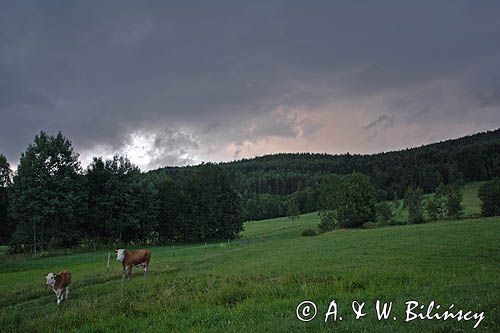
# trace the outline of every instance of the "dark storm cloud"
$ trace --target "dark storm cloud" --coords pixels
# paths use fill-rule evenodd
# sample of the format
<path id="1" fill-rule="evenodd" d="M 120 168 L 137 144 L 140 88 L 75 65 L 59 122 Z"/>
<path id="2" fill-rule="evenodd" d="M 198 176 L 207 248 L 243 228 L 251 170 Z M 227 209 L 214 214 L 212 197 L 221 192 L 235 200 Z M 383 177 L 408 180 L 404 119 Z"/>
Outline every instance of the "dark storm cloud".
<path id="1" fill-rule="evenodd" d="M 375 120 L 368 124 L 364 127 L 365 130 L 369 130 L 378 126 L 384 126 L 384 127 L 392 125 L 393 121 L 393 119 L 385 114 L 383 115 L 382 115 Z"/>
<path id="2" fill-rule="evenodd" d="M 497 41 L 500 30 L 500 5 L 496 2 L 457 1 L 404 3 L 397 1 L 356 3 L 312 1 L 213 2 L 35 1 L 31 2 L 0 2 L 0 150 L 16 163 L 20 153 L 39 130 L 63 131 L 83 155 L 100 154 L 106 151 L 138 152 L 131 139 L 139 132 L 151 140 L 144 168 L 230 158 L 243 154 L 242 146 L 263 145 L 273 138 L 304 140 L 301 146 L 290 141 L 282 148 L 276 143 L 273 149 L 294 150 L 326 150 L 318 140 L 328 141 L 328 124 L 349 118 L 348 114 L 359 113 L 355 123 L 346 123 L 341 130 L 357 132 L 359 136 L 377 138 L 411 126 L 421 128 L 407 144 L 421 144 L 440 131 L 462 134 L 500 125 L 498 118 L 500 82 L 500 45 Z M 391 148 L 381 139 L 368 148 L 375 151 Z M 454 116 L 468 122 L 468 128 L 451 124 Z M 362 140 L 348 147 L 360 151 L 368 149 Z"/>

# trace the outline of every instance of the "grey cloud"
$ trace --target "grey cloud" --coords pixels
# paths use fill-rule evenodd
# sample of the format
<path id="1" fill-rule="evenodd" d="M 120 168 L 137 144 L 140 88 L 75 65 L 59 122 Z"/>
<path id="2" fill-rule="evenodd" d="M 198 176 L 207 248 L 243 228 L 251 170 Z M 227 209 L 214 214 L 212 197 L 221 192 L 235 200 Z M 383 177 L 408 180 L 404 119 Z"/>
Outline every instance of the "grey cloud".
<path id="1" fill-rule="evenodd" d="M 242 149 L 240 148 L 238 149 L 236 149 L 233 155 L 233 159 L 237 159 L 240 158 L 240 154 L 242 153 Z"/>
<path id="2" fill-rule="evenodd" d="M 190 152 L 199 149 L 200 143 L 190 134 L 180 131 L 175 131 L 167 129 L 156 135 L 153 147 L 154 151 L 150 155 L 153 157 L 149 167 L 158 168 L 167 165 L 183 165 L 192 163 L 194 160 Z"/>
<path id="3" fill-rule="evenodd" d="M 383 114 L 373 121 L 363 127 L 365 137 L 365 141 L 374 140 L 377 136 L 381 135 L 382 131 L 384 131 L 394 126 L 394 116 L 392 115 Z"/>
<path id="4" fill-rule="evenodd" d="M 174 141 L 183 148 L 160 151 L 166 158 L 152 157 L 152 165 L 191 163 L 185 156 L 204 151 L 208 154 L 225 146 L 272 136 L 295 138 L 301 133 L 312 140 L 322 124 L 316 120 L 298 120 L 272 112 L 280 107 L 311 110 L 339 102 L 354 104 L 359 100 L 376 98 L 385 109 L 366 110 L 364 125 L 382 114 L 388 118 L 372 126 L 406 123 L 443 123 L 453 114 L 469 120 L 476 107 L 483 107 L 482 116 L 491 119 L 497 107 L 498 77 L 500 73 L 500 46 L 496 41 L 500 32 L 500 4 L 493 2 L 433 2 L 403 3 L 396 1 L 357 3 L 338 3 L 314 1 L 196 2 L 63 1 L 3 3 L 0 13 L 0 115 L 9 122 L 0 122 L 0 150 L 5 152 L 10 160 L 16 160 L 25 146 L 39 130 L 63 131 L 79 149 L 90 152 L 98 145 L 106 145 L 118 150 L 125 145 L 131 132 L 148 132 L 165 138 L 165 147 Z M 170 134 L 160 133 L 165 127 L 176 133 L 186 128 L 198 143 L 197 147 Z M 455 86 L 435 92 L 427 86 L 440 80 L 455 82 Z M 355 124 L 352 130 L 360 130 L 363 125 Z"/>
<path id="5" fill-rule="evenodd" d="M 375 120 L 371 122 L 365 126 L 364 127 L 365 130 L 369 130 L 375 127 L 378 127 L 382 125 L 383 127 L 392 126 L 393 124 L 393 118 L 388 116 L 385 114 L 384 114 L 380 116 Z"/>

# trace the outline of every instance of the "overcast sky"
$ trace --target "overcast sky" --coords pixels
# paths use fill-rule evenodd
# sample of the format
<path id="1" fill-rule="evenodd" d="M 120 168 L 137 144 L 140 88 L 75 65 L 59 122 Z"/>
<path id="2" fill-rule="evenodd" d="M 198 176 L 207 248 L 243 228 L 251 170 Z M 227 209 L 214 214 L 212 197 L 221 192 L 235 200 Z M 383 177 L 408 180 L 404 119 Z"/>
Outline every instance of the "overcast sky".
<path id="1" fill-rule="evenodd" d="M 223 1 L 0 1 L 0 150 L 15 167 L 26 147 L 41 129 L 55 135 L 59 130 L 71 140 L 85 167 L 93 156 L 109 157 L 114 153 L 125 154 L 144 170 L 170 165 L 182 165 L 210 161 L 223 161 L 279 152 L 373 153 L 414 146 L 500 127 L 500 2 L 496 1 Z"/>

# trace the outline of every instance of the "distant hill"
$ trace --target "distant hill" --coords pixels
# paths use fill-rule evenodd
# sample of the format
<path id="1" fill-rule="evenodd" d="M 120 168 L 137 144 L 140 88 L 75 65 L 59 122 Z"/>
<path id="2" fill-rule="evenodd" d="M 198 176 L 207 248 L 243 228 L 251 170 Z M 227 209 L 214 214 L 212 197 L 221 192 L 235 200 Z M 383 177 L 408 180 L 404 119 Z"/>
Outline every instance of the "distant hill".
<path id="1" fill-rule="evenodd" d="M 441 181 L 446 183 L 452 181 L 464 182 L 486 180 L 500 176 L 500 129 L 403 150 L 366 155 L 352 154 L 285 153 L 275 154 L 228 162 L 218 164 L 238 177 L 244 176 L 258 179 L 250 182 L 246 181 L 246 185 L 236 184 L 236 188 L 252 190 L 258 193 L 289 194 L 311 182 L 309 177 L 318 173 L 322 174 L 329 173 L 346 174 L 355 171 L 369 175 L 376 184 L 391 191 L 404 189 L 408 185 L 420 186 L 426 191 L 432 191 Z M 154 174 L 164 174 L 176 179 L 183 178 L 183 174 L 198 166 L 189 166 L 185 167 L 166 167 L 148 172 Z M 285 178 L 292 184 L 284 184 Z"/>
<path id="2" fill-rule="evenodd" d="M 386 199 L 401 197 L 408 186 L 419 186 L 426 192 L 431 192 L 441 183 L 455 182 L 459 184 L 472 181 L 483 181 L 500 176 L 500 129 L 403 150 L 366 155 L 350 154 L 282 153 L 218 164 L 230 174 L 235 189 L 240 192 L 246 201 L 262 199 L 262 195 L 284 197 L 295 193 L 303 197 L 310 197 L 311 202 L 317 199 L 319 185 L 326 174 L 347 174 L 353 172 L 360 172 L 369 176 L 379 189 L 380 196 Z M 161 178 L 167 176 L 179 182 L 197 166 L 186 167 L 167 167 L 147 172 L 149 176 Z M 282 214 L 264 214 L 264 217 L 278 216 Z M 316 207 L 302 208 L 303 213 Z"/>

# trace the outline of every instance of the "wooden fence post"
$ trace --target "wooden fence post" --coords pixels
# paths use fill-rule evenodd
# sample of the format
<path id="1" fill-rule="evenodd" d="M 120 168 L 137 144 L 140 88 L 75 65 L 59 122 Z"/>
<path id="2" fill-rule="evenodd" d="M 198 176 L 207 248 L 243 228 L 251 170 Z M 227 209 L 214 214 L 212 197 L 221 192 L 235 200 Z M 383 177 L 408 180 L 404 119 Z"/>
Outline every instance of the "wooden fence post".
<path id="1" fill-rule="evenodd" d="M 110 269 L 110 258 L 111 254 L 112 253 L 108 252 L 107 263 L 107 270 L 109 273 Z"/>

